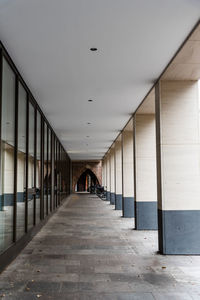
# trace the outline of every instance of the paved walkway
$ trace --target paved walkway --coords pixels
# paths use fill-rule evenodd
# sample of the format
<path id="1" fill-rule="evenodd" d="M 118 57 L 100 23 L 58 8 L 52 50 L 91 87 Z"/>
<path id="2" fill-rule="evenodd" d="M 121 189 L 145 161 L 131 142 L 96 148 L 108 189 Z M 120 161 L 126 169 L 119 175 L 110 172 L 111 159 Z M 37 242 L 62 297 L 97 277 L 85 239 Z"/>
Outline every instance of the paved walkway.
<path id="1" fill-rule="evenodd" d="M 200 299 L 200 256 L 162 256 L 157 254 L 157 232 L 133 231 L 133 219 L 123 219 L 120 212 L 113 210 L 113 206 L 92 195 L 82 194 L 74 194 L 64 204 L 22 252 L 18 257 L 0 276 L 0 294 L 3 299 L 31 300 L 40 298 L 41 300 L 52 299 L 62 300 L 67 299 L 114 299 L 135 300 L 141 299 L 145 300 L 158 299 L 178 299 L 183 300 Z"/>

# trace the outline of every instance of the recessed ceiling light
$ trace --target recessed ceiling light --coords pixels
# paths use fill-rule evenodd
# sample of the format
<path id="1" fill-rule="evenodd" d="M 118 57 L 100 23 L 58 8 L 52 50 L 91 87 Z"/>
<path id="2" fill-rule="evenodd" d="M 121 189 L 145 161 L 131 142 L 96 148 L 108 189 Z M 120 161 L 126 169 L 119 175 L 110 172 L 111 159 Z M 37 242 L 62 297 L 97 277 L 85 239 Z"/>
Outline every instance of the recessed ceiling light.
<path id="1" fill-rule="evenodd" d="M 93 100 L 91 99 L 89 99 L 88 102 L 93 102 Z"/>
<path id="2" fill-rule="evenodd" d="M 95 47 L 90 48 L 91 51 L 97 51 L 97 48 Z"/>

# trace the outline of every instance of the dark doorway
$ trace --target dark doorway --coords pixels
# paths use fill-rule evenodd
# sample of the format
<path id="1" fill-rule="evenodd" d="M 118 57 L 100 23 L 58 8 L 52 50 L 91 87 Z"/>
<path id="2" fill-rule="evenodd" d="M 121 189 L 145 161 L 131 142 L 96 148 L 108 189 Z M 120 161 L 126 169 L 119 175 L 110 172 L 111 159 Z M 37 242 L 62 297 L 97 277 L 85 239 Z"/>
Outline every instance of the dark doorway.
<path id="1" fill-rule="evenodd" d="M 76 190 L 78 192 L 88 191 L 90 189 L 88 188 L 97 184 L 99 184 L 99 182 L 95 174 L 89 169 L 85 170 L 87 171 L 84 171 L 77 181 Z"/>

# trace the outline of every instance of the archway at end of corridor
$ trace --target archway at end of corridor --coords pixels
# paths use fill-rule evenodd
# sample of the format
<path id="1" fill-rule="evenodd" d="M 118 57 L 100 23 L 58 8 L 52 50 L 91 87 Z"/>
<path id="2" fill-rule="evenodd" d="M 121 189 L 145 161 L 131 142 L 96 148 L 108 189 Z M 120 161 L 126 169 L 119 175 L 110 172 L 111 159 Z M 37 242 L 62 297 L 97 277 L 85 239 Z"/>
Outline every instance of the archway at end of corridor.
<path id="1" fill-rule="evenodd" d="M 99 182 L 95 174 L 89 169 L 88 169 L 84 171 L 80 176 L 75 187 L 75 192 L 84 192 L 89 191 L 90 187 L 95 185 L 99 184 Z"/>

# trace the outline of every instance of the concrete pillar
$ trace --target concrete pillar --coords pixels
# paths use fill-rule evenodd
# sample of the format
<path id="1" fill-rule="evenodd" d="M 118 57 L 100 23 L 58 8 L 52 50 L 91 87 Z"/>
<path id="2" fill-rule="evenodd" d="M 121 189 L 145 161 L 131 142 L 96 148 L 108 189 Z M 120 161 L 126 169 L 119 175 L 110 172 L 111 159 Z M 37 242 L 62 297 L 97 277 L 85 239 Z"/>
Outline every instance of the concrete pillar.
<path id="1" fill-rule="evenodd" d="M 135 228 L 139 230 L 153 230 L 157 229 L 157 191 L 156 168 L 156 148 L 155 125 L 155 114 L 135 114 L 135 152 L 134 150 L 135 157 L 135 199 L 136 209 L 135 224 Z M 155 105 L 155 100 L 153 104 Z"/>
<path id="2" fill-rule="evenodd" d="M 162 254 L 200 254 L 200 149 L 199 126 L 199 112 L 198 83 L 195 81 L 162 81 L 156 85 L 156 126 L 157 148 L 157 168 L 158 190 L 158 216 L 159 238 L 159 249 Z"/>
<path id="3" fill-rule="evenodd" d="M 108 152 L 106 159 L 106 175 L 107 173 L 106 178 L 106 187 L 107 185 L 106 200 L 109 201 L 110 201 L 110 190 L 111 192 L 110 187 L 110 155 Z"/>
<path id="4" fill-rule="evenodd" d="M 107 157 L 104 157 L 104 159 L 102 163 L 102 185 L 104 188 L 104 190 L 107 194 Z M 107 199 L 107 195 L 104 199 L 106 201 Z"/>
<path id="5" fill-rule="evenodd" d="M 122 134 L 122 161 L 123 187 L 123 198 L 122 205 L 123 217 L 134 217 L 135 215 L 134 200 L 134 186 L 133 155 L 133 120 L 131 120 L 124 130 Z"/>
<path id="6" fill-rule="evenodd" d="M 104 163 L 104 177 L 105 175 L 104 180 L 104 189 L 107 190 L 107 158 L 105 158 Z"/>
<path id="7" fill-rule="evenodd" d="M 111 192 L 110 197 L 110 204 L 115 205 L 115 164 L 114 149 L 114 145 L 113 148 L 110 149 L 110 173 L 111 177 L 109 178 L 111 178 L 110 185 Z"/>
<path id="8" fill-rule="evenodd" d="M 122 210 L 122 147 L 121 134 L 120 136 L 115 143 L 115 209 L 118 210 Z"/>
<path id="9" fill-rule="evenodd" d="M 105 186 L 105 160 L 102 160 L 102 186 Z"/>

